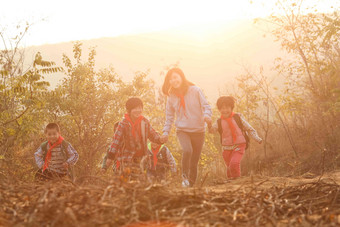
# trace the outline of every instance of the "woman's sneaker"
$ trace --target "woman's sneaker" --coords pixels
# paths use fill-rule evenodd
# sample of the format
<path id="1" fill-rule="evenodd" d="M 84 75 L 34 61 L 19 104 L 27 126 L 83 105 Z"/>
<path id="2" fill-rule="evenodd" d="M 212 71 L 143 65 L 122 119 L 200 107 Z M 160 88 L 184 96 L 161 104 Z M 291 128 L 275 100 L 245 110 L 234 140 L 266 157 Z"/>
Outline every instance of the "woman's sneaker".
<path id="1" fill-rule="evenodd" d="M 182 187 L 186 187 L 185 188 L 190 186 L 190 184 L 188 180 L 186 179 L 185 178 L 182 182 Z"/>

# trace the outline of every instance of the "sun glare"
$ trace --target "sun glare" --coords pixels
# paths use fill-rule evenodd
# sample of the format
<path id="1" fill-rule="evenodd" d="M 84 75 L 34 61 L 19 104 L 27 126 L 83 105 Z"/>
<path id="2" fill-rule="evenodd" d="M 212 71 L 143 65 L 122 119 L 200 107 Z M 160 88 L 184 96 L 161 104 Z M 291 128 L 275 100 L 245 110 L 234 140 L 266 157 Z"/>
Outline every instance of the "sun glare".
<path id="1" fill-rule="evenodd" d="M 36 22 L 31 30 L 30 36 L 27 42 L 35 45 L 39 44 L 61 42 L 66 41 L 118 36 L 119 35 L 159 31 L 182 26 L 194 26 L 219 22 L 226 22 L 251 16 L 248 11 L 249 7 L 249 0 L 242 0 L 230 2 L 217 0 L 205 1 L 190 0 L 186 1 L 177 0 L 167 1 L 150 0 L 142 1 L 137 0 L 115 1 L 97 1 L 96 3 L 85 1 L 71 1 L 61 0 L 54 3 L 55 5 L 47 6 L 43 0 L 38 0 L 31 2 L 15 0 L 6 2 L 6 7 L 1 7 L 0 12 L 0 19 L 7 22 L 2 24 L 14 24 L 20 21 Z M 194 28 L 193 36 L 200 42 L 205 40 L 206 31 Z M 43 17 L 45 21 L 40 21 Z"/>
<path id="2" fill-rule="evenodd" d="M 219 0 L 211 0 L 207 1 L 195 0 L 173 0 L 169 1 L 149 0 L 142 1 L 138 0 L 112 1 L 106 0 L 94 1 L 70 1 L 66 0 L 54 1 L 53 5 L 45 4 L 45 0 L 35 0 L 31 1 L 21 0 L 13 0 L 5 2 L 0 9 L 0 18 L 1 30 L 4 27 L 12 27 L 20 21 L 25 21 L 36 23 L 32 27 L 26 41 L 27 45 L 37 45 L 75 40 L 81 40 L 105 37 L 111 37 L 128 34 L 144 33 L 165 30 L 184 26 L 192 31 L 191 36 L 198 42 L 204 42 L 207 38 L 207 31 L 199 28 L 200 25 L 219 23 L 228 23 L 232 21 L 248 19 L 267 16 L 271 13 L 276 1 L 260 0 L 256 1 L 246 0 L 231 1 Z M 336 7 L 335 1 L 328 1 L 327 6 L 319 7 L 322 11 L 327 11 L 331 6 Z M 321 1 L 309 0 L 308 3 Z"/>

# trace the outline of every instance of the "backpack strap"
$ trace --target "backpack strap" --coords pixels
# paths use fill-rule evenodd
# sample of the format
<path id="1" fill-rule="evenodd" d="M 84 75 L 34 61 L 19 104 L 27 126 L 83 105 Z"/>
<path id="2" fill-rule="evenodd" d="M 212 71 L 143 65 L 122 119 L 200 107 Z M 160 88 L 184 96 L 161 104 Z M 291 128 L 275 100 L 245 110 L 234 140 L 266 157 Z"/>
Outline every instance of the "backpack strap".
<path id="1" fill-rule="evenodd" d="M 145 121 L 142 120 L 141 123 L 141 133 L 143 141 L 144 143 L 146 140 L 146 126 Z"/>
<path id="2" fill-rule="evenodd" d="M 241 130 L 243 132 L 244 131 L 242 122 L 240 116 L 240 115 L 235 113 L 234 116 L 233 116 L 238 126 Z"/>
<path id="3" fill-rule="evenodd" d="M 141 123 L 141 132 L 142 140 L 145 148 L 146 147 L 147 147 L 146 132 L 146 124 L 144 120 L 142 120 Z M 146 150 L 145 153 L 146 155 Z"/>
<path id="4" fill-rule="evenodd" d="M 42 143 L 41 146 L 40 146 L 43 152 L 43 160 L 45 160 L 47 152 L 47 147 L 48 141 L 46 141 Z"/>
<path id="5" fill-rule="evenodd" d="M 246 148 L 245 148 L 246 150 L 249 146 L 249 140 L 250 142 L 248 134 L 244 129 L 244 127 L 242 123 L 241 118 L 239 114 L 234 114 L 234 116 L 233 116 L 238 126 L 241 130 L 245 138 L 246 142 Z"/>
<path id="6" fill-rule="evenodd" d="M 220 141 L 222 144 L 222 131 L 221 118 L 220 118 L 217 120 L 218 132 L 220 136 Z"/>

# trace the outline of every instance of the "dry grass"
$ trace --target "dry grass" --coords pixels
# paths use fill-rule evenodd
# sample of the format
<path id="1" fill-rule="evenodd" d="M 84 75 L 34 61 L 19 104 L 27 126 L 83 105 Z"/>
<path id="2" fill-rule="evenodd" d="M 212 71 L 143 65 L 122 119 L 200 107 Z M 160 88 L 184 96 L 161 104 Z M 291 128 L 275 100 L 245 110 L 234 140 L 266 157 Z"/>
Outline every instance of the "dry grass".
<path id="1" fill-rule="evenodd" d="M 154 185 L 138 182 L 121 182 L 117 179 L 107 183 L 107 178 L 95 177 L 90 177 L 87 183 L 80 186 L 67 181 L 49 182 L 43 184 L 15 181 L 2 177 L 0 184 L 0 225 L 7 226 L 187 226 L 223 226 L 227 225 L 244 226 L 295 226 L 334 225 L 340 224 L 340 188 L 338 184 L 340 178 L 324 178 L 302 179 L 251 177 L 243 177 L 237 180 L 216 186 L 184 189 L 172 186 L 172 184 Z"/>

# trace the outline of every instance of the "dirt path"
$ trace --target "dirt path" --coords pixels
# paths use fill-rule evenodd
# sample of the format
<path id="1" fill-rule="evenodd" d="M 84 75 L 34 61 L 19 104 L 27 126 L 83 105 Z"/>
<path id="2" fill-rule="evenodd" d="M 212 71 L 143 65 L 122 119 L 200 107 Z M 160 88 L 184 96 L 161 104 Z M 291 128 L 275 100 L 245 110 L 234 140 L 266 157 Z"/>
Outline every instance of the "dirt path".
<path id="1" fill-rule="evenodd" d="M 228 190 L 236 190 L 245 187 L 258 187 L 259 189 L 275 187 L 279 187 L 282 188 L 303 185 L 301 184 L 314 183 L 320 181 L 332 183 L 336 183 L 340 185 L 340 170 L 335 172 L 327 173 L 322 176 L 318 176 L 310 174 L 306 174 L 302 176 L 296 177 L 268 177 L 255 175 L 253 176 L 241 177 L 237 179 L 230 181 L 225 182 L 227 183 L 212 186 L 205 187 L 209 190 L 212 190 L 216 192 L 222 192 Z"/>
<path id="2" fill-rule="evenodd" d="M 261 176 L 243 177 L 226 183 L 213 186 L 189 188 L 185 189 L 166 185 L 148 185 L 143 182 L 139 183 L 108 182 L 98 176 L 95 183 L 80 186 L 65 182 L 38 184 L 27 182 L 16 182 L 11 179 L 0 180 L 0 226 L 101 226 L 105 227 L 114 226 L 250 226 L 333 226 L 340 225 L 340 171 L 326 174 L 322 178 L 315 176 L 307 175 L 300 177 L 265 177 Z"/>

